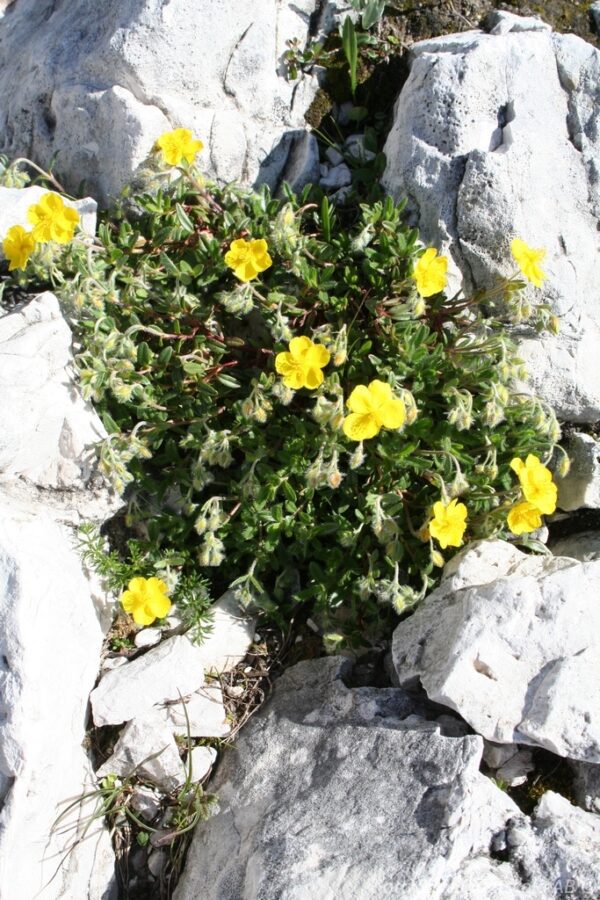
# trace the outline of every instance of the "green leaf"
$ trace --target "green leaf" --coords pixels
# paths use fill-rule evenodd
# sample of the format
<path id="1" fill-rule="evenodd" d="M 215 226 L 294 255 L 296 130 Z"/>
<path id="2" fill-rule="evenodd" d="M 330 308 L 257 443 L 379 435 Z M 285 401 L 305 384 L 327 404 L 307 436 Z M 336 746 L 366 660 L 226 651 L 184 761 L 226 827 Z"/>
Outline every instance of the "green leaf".
<path id="1" fill-rule="evenodd" d="M 194 227 L 193 223 L 181 205 L 182 204 L 177 203 L 175 208 L 177 217 L 183 229 L 189 234 L 190 234 L 194 231 Z"/>
<path id="2" fill-rule="evenodd" d="M 353 98 L 356 92 L 357 80 L 358 45 L 356 31 L 351 18 L 348 15 L 344 20 L 342 31 L 342 42 L 343 50 L 347 60 L 349 68 L 350 84 Z"/>

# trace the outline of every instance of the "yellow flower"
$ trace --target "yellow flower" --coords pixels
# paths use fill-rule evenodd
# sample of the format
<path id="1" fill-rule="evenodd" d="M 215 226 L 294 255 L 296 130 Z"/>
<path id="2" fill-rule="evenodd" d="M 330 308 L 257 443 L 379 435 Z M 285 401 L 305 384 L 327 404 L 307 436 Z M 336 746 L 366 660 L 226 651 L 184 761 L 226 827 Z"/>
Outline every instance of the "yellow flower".
<path id="1" fill-rule="evenodd" d="M 27 219 L 33 226 L 32 236 L 36 242 L 43 243 L 54 241 L 61 244 L 65 244 L 72 240 L 76 226 L 80 221 L 79 213 L 74 209 L 65 205 L 61 197 L 57 194 L 49 192 L 41 196 L 38 204 L 30 206 L 27 212 Z"/>
<path id="2" fill-rule="evenodd" d="M 351 412 L 344 420 L 343 429 L 346 436 L 353 440 L 362 441 L 373 437 L 378 434 L 381 428 L 397 429 L 403 426 L 406 419 L 406 409 L 404 403 L 392 393 L 391 385 L 375 379 L 368 386 L 360 385 L 354 388 L 347 401 L 347 405 Z"/>
<path id="3" fill-rule="evenodd" d="M 252 239 L 248 241 L 243 239 L 233 240 L 230 246 L 230 250 L 226 253 L 224 258 L 226 265 L 230 267 L 241 281 L 247 282 L 255 278 L 259 273 L 272 266 L 272 260 L 268 252 L 267 242 L 263 239 Z"/>
<path id="4" fill-rule="evenodd" d="M 448 263 L 447 257 L 437 256 L 437 250 L 429 247 L 416 263 L 413 272 L 413 276 L 415 280 L 418 293 L 423 297 L 430 297 L 440 292 L 445 288 L 447 280 L 446 276 Z"/>
<path id="5" fill-rule="evenodd" d="M 526 500 L 533 505 L 543 514 L 551 514 L 556 510 L 557 488 L 552 479 L 552 474 L 540 461 L 535 455 L 529 454 L 524 462 L 518 458 L 514 458 L 509 465 L 517 474 Z"/>
<path id="6" fill-rule="evenodd" d="M 275 362 L 276 371 L 283 376 L 283 382 L 285 386 L 293 390 L 303 388 L 316 389 L 324 380 L 322 369 L 330 362 L 330 353 L 323 345 L 314 343 L 306 336 L 292 338 L 289 344 L 289 352 L 282 352 L 277 354 Z"/>
<path id="7" fill-rule="evenodd" d="M 518 535 L 534 531 L 542 526 L 542 521 L 541 514 L 539 510 L 533 503 L 527 502 L 521 502 L 514 506 L 510 511 L 507 517 L 507 522 L 510 529 L 513 534 Z"/>
<path id="8" fill-rule="evenodd" d="M 138 625 L 149 625 L 157 618 L 161 618 L 167 615 L 171 607 L 171 602 L 167 596 L 167 586 L 162 580 L 155 577 L 148 578 L 136 577 L 129 582 L 128 589 L 121 594 L 120 601 L 125 611 L 130 614 Z"/>
<path id="9" fill-rule="evenodd" d="M 7 232 L 3 242 L 3 251 L 6 258 L 9 262 L 9 271 L 16 269 L 24 269 L 35 247 L 35 240 L 31 232 L 27 232 L 21 225 L 13 225 Z"/>
<path id="10" fill-rule="evenodd" d="M 546 249 L 535 249 L 530 247 L 522 240 L 516 238 L 511 241 L 511 252 L 519 267 L 523 275 L 537 287 L 541 287 L 543 280 L 547 277 L 538 264 L 546 255 Z"/>
<path id="11" fill-rule="evenodd" d="M 433 517 L 429 524 L 429 530 L 431 534 L 438 542 L 441 548 L 445 550 L 448 546 L 459 547 L 463 542 L 463 536 L 466 529 L 467 507 L 453 498 L 447 505 L 440 501 L 436 502 L 433 507 Z"/>
<path id="12" fill-rule="evenodd" d="M 194 160 L 198 152 L 202 151 L 204 144 L 199 140 L 195 139 L 189 129 L 180 128 L 164 133 L 156 140 L 156 146 L 162 153 L 163 159 L 166 164 L 170 166 L 178 166 L 184 158 L 190 165 Z"/>

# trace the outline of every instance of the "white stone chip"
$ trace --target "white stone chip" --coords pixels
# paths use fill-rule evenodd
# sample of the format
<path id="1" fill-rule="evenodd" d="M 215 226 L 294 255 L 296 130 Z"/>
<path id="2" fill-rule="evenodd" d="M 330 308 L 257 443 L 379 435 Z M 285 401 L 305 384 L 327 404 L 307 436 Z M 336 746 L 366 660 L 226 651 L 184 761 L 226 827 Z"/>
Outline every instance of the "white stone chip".
<path id="1" fill-rule="evenodd" d="M 185 635 L 172 637 L 126 665 L 105 674 L 90 696 L 94 721 L 97 726 L 122 723 L 149 713 L 154 705 L 178 699 L 179 695 L 184 696 L 198 689 L 204 683 L 203 654 Z"/>
<path id="2" fill-rule="evenodd" d="M 100 779 L 112 774 L 124 777 L 134 774 L 138 777 L 150 781 L 163 791 L 169 793 L 185 782 L 185 771 L 172 731 L 159 715 L 147 715 L 142 719 L 134 719 L 128 723 L 122 731 L 111 756 L 97 771 L 96 776 Z"/>
<path id="3" fill-rule="evenodd" d="M 217 752 L 214 748 L 205 746 L 199 746 L 193 748 L 186 761 L 186 766 L 189 766 L 190 758 L 191 754 L 191 768 L 192 766 L 191 779 L 192 783 L 203 780 L 209 773 L 217 757 Z"/>
<path id="4" fill-rule="evenodd" d="M 227 720 L 220 685 L 208 684 L 198 690 L 185 700 L 185 708 L 189 722 L 189 735 L 194 738 L 207 737 L 225 737 L 231 732 L 231 725 Z M 161 708 L 161 714 L 166 722 L 177 735 L 186 735 L 188 731 L 188 722 L 181 701 Z"/>

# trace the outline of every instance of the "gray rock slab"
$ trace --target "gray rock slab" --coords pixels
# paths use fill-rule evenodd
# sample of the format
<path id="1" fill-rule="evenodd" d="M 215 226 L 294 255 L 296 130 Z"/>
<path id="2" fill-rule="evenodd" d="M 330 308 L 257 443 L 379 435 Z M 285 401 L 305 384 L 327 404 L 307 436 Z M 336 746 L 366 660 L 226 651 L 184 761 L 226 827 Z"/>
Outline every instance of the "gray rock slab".
<path id="1" fill-rule="evenodd" d="M 96 777 L 100 779 L 112 774 L 124 777 L 134 774 L 138 777 L 149 781 L 166 793 L 174 791 L 186 781 L 185 768 L 171 729 L 159 715 L 149 715 L 141 719 L 134 719 L 128 723 L 122 731 L 110 757 L 96 772 Z"/>
<path id="2" fill-rule="evenodd" d="M 600 51 L 576 36 L 537 30 L 541 25 L 500 14 L 498 34 L 470 31 L 417 43 L 411 49 L 411 71 L 395 106 L 394 122 L 383 150 L 388 160 L 382 183 L 395 198 L 408 197 L 411 222 L 419 227 L 422 240 L 449 256 L 449 290 L 484 288 L 517 271 L 509 249 L 513 236 L 548 251 L 543 267 L 548 277 L 541 291 L 528 286 L 532 299 L 546 301 L 560 322 L 560 335 L 539 337 L 525 329 L 518 330 L 519 352 L 529 373 L 529 388 L 549 402 L 563 421 L 594 422 L 600 418 L 600 368 L 596 362 L 600 332 L 600 296 L 596 263 L 600 247 L 600 133 L 596 126 L 600 87 Z"/>
<path id="3" fill-rule="evenodd" d="M 499 541 L 489 541 L 484 552 L 481 543 L 457 556 L 448 568 L 448 577 L 430 594 L 412 616 L 400 623 L 394 634 L 392 655 L 398 683 L 408 689 L 421 685 L 431 700 L 456 710 L 483 738 L 499 743 L 522 743 L 546 748 L 561 756 L 588 762 L 600 762 L 600 684 L 597 673 L 600 650 L 600 561 L 581 563 L 565 558 L 527 555 Z M 496 550 L 499 564 L 492 578 L 489 560 Z M 478 575 L 478 562 L 483 556 L 484 562 Z"/>
<path id="4" fill-rule="evenodd" d="M 585 900 L 597 897 L 600 883 L 600 817 L 575 807 L 565 798 L 548 790 L 543 796 L 534 811 L 531 822 L 515 820 L 506 832 L 511 862 L 519 869 L 524 883 L 528 884 L 530 891 L 546 897 L 571 895 Z"/>
<path id="5" fill-rule="evenodd" d="M 169 638 L 136 659 L 116 669 L 110 670 L 104 674 L 98 686 L 91 692 L 90 699 L 94 721 L 97 726 L 123 723 L 150 713 L 154 705 L 176 700 L 193 692 L 204 684 L 203 658 L 200 648 L 193 644 L 186 635 Z"/>
<path id="6" fill-rule="evenodd" d="M 307 163 L 314 158 L 315 138 L 306 131 L 304 116 L 318 88 L 317 78 L 306 76 L 295 82 L 287 80 L 282 58 L 288 40 L 297 39 L 302 47 L 307 40 L 311 15 L 318 7 L 314 0 L 171 0 L 167 3 L 157 0 L 76 0 L 58 5 L 54 0 L 20 0 L 2 21 L 2 41 L 0 48 L 0 110 L 2 150 L 10 156 L 28 155 L 43 165 L 57 152 L 67 188 L 74 191 L 83 179 L 87 189 L 104 204 L 118 193 L 149 153 L 158 135 L 177 126 L 191 129 L 206 145 L 200 161 L 209 175 L 223 182 L 266 180 L 273 186 L 307 173 Z"/>
<path id="7" fill-rule="evenodd" d="M 487 852 L 491 838 L 517 810 L 513 803 L 478 772 L 482 746 L 479 737 L 447 738 L 429 727 L 419 728 L 405 722 L 411 715 L 411 700 L 399 689 L 384 691 L 380 702 L 375 688 L 347 689 L 339 678 L 345 664 L 330 659 L 298 664 L 278 681 L 270 702 L 242 731 L 233 750 L 227 751 L 209 790 L 218 793 L 220 812 L 197 829 L 175 897 L 179 900 L 245 897 L 249 900 L 308 900 L 314 898 L 414 898 L 420 896 L 440 896 L 449 871 L 456 871 L 468 859 Z"/>

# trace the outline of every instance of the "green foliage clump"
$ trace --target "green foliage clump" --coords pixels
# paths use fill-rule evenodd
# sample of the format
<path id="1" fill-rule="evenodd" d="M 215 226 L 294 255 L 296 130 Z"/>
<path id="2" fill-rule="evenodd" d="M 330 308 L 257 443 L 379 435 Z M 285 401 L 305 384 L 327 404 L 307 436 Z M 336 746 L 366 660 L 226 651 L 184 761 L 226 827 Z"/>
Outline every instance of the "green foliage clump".
<path id="1" fill-rule="evenodd" d="M 417 232 L 403 224 L 402 207 L 388 198 L 344 215 L 330 206 L 288 193 L 284 200 L 230 186 L 216 188 L 187 166 L 165 179 L 155 174 L 151 188 L 129 197 L 101 223 L 94 246 L 75 240 L 52 271 L 58 293 L 76 322 L 80 350 L 77 361 L 84 394 L 95 402 L 110 433 L 101 450 L 102 466 L 126 495 L 129 551 L 141 575 L 159 574 L 188 597 L 188 608 L 198 620 L 207 614 L 210 601 L 232 585 L 242 600 L 253 600 L 284 625 L 304 603 L 331 641 L 365 642 L 388 630 L 390 616 L 411 606 L 433 582 L 442 559 L 426 529 L 434 502 L 457 497 L 468 509 L 466 541 L 506 533 L 506 512 L 518 494 L 509 460 L 532 452 L 547 458 L 559 434 L 555 418 L 534 398 L 517 393 L 512 382 L 521 369 L 500 318 L 532 313 L 519 292 L 524 283 L 506 278 L 496 289 L 467 298 L 437 294 L 426 301 L 416 293 L 412 270 L 420 249 Z M 351 391 L 376 379 L 388 383 L 408 412 L 404 429 L 385 430 L 361 444 L 348 439 L 341 430 Z M 300 334 L 326 346 L 332 356 L 319 389 L 291 391 L 276 372 L 274 359 Z M 274 264 L 253 281 L 241 283 L 223 260 L 232 240 L 265 238 Z"/>

